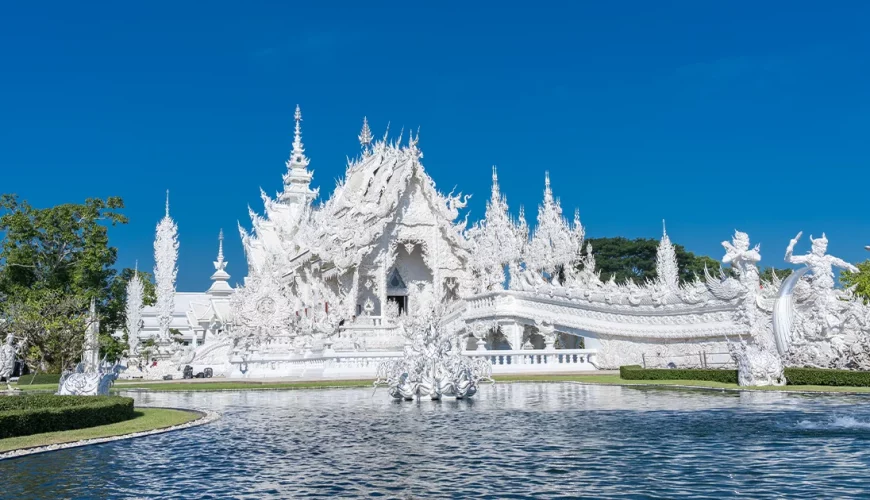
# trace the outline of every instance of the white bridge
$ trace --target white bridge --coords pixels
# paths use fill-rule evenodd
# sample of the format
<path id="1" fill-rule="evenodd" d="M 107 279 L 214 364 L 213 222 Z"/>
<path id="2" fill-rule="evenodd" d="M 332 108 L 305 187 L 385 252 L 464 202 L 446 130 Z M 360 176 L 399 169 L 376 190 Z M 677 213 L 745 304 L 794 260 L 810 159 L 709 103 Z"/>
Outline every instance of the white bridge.
<path id="1" fill-rule="evenodd" d="M 289 377 L 351 379 L 356 378 L 362 379 L 375 378 L 378 367 L 382 362 L 400 358 L 404 355 L 400 350 L 389 352 L 341 352 L 297 357 L 291 356 L 261 357 L 254 363 L 248 363 L 240 358 L 233 358 L 231 377 L 256 378 L 272 377 L 278 374 Z M 596 370 L 594 358 L 597 351 L 593 349 L 570 349 L 548 350 L 535 350 L 463 351 L 464 355 L 476 358 L 484 358 L 492 364 L 492 373 L 496 375 L 531 373 L 566 373 Z"/>

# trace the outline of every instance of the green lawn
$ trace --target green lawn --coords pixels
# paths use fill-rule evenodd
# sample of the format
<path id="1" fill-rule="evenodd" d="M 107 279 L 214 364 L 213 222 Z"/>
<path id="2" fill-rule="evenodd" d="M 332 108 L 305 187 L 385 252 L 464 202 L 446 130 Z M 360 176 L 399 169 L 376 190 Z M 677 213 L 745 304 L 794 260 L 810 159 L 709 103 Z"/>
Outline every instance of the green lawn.
<path id="1" fill-rule="evenodd" d="M 33 384 L 13 385 L 13 387 L 23 391 L 49 391 L 56 392 L 58 388 L 58 384 L 54 383 L 55 384 Z"/>
<path id="2" fill-rule="evenodd" d="M 182 424 L 199 418 L 201 414 L 197 412 L 171 409 L 155 408 L 141 408 L 136 411 L 136 418 L 118 423 L 75 430 L 54 432 L 0 439 L 0 452 L 4 452 L 17 449 L 64 443 L 88 439 L 101 438 L 151 430 Z"/>
<path id="3" fill-rule="evenodd" d="M 201 391 L 234 390 L 279 389 L 312 389 L 354 387 L 372 387 L 373 380 L 338 380 L 287 382 L 277 382 L 265 383 L 253 381 L 219 381 L 211 382 L 118 382 L 112 388 L 117 391 L 126 390 L 174 391 Z"/>
<path id="4" fill-rule="evenodd" d="M 133 390 L 166 391 L 206 391 L 229 390 L 283 389 L 316 389 L 350 387 L 371 387 L 373 380 L 344 380 L 269 382 L 245 381 L 223 381 L 217 379 L 207 382 L 181 382 L 118 381 L 112 391 Z M 566 375 L 505 375 L 493 377 L 498 382 L 577 382 L 593 384 L 620 385 L 681 386 L 708 388 L 739 389 L 736 384 L 689 380 L 623 380 L 616 374 L 570 374 Z M 751 388 L 755 390 L 771 390 L 805 392 L 845 392 L 870 393 L 870 387 L 850 387 L 789 385 L 782 387 L 771 386 Z M 56 384 L 32 384 L 18 387 L 26 391 L 56 391 Z"/>

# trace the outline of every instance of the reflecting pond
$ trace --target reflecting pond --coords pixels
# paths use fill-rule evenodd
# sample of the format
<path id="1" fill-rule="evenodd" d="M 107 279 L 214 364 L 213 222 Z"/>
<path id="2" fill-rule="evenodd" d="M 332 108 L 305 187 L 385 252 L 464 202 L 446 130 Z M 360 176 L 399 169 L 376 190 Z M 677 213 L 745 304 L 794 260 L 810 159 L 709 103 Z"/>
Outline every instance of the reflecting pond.
<path id="1" fill-rule="evenodd" d="M 801 395 L 761 392 L 748 393 L 539 383 L 486 385 L 472 401 L 393 402 L 383 390 L 359 389 L 131 394 L 139 405 L 212 408 L 224 417 L 209 425 L 166 434 L 44 454 L 0 463 L 4 498 L 266 498 L 386 496 L 401 498 L 461 497 L 494 498 L 641 498 L 724 497 L 773 498 L 788 496 L 839 498 L 864 495 L 870 482 L 870 399 L 859 396 Z"/>

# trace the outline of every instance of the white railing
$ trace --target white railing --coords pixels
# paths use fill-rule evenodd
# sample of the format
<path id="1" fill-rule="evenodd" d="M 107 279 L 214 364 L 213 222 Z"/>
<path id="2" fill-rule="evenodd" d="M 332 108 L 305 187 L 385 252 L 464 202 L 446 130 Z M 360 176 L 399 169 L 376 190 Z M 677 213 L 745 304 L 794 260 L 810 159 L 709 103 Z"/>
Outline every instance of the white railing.
<path id="1" fill-rule="evenodd" d="M 231 361 L 234 366 L 230 377 L 256 378 L 279 377 L 303 377 L 344 378 L 374 378 L 379 364 L 385 361 L 401 358 L 403 353 L 396 351 L 387 352 L 341 352 L 318 354 L 307 357 L 287 357 L 243 360 L 239 358 Z M 491 363 L 493 375 L 525 373 L 549 373 L 589 371 L 597 370 L 594 358 L 597 352 L 593 349 L 547 349 L 543 350 L 517 350 L 463 351 L 466 356 L 485 359 Z"/>
<path id="2" fill-rule="evenodd" d="M 556 349 L 548 350 L 517 350 L 467 351 L 463 354 L 473 357 L 481 357 L 487 359 L 493 367 L 493 374 L 504 374 L 538 372 L 542 373 L 551 372 L 568 372 L 596 370 L 594 358 L 598 351 L 593 349 Z"/>

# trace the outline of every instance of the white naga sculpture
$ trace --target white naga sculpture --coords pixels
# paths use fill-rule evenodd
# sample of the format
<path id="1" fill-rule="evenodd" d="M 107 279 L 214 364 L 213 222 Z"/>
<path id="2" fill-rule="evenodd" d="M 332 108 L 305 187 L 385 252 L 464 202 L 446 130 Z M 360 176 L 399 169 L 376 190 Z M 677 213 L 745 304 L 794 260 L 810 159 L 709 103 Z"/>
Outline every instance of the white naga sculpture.
<path id="1" fill-rule="evenodd" d="M 11 386 L 10 379 L 14 372 L 16 356 L 22 344 L 15 344 L 14 340 L 15 338 L 11 332 L 6 337 L 5 342 L 0 349 L 0 377 L 5 380 L 7 392 L 13 392 L 18 390 Z"/>
<path id="2" fill-rule="evenodd" d="M 446 398 L 462 399 L 471 397 L 476 394 L 481 381 L 491 381 L 491 365 L 486 361 L 479 358 L 473 360 L 461 354 L 456 335 L 450 334 L 444 327 L 439 308 L 433 308 L 409 323 L 408 342 L 405 347 L 403 357 L 398 360 L 382 362 L 379 367 L 375 386 L 384 385 L 388 387 L 390 396 L 400 400 L 430 399 L 435 400 Z"/>
<path id="3" fill-rule="evenodd" d="M 110 388 L 123 368 L 120 364 L 108 365 L 104 359 L 100 361 L 99 354 L 99 321 L 96 311 L 95 299 L 91 299 L 89 322 L 85 337 L 82 360 L 73 371 L 63 373 L 59 382 L 58 395 L 80 395 L 85 396 L 108 395 Z"/>

